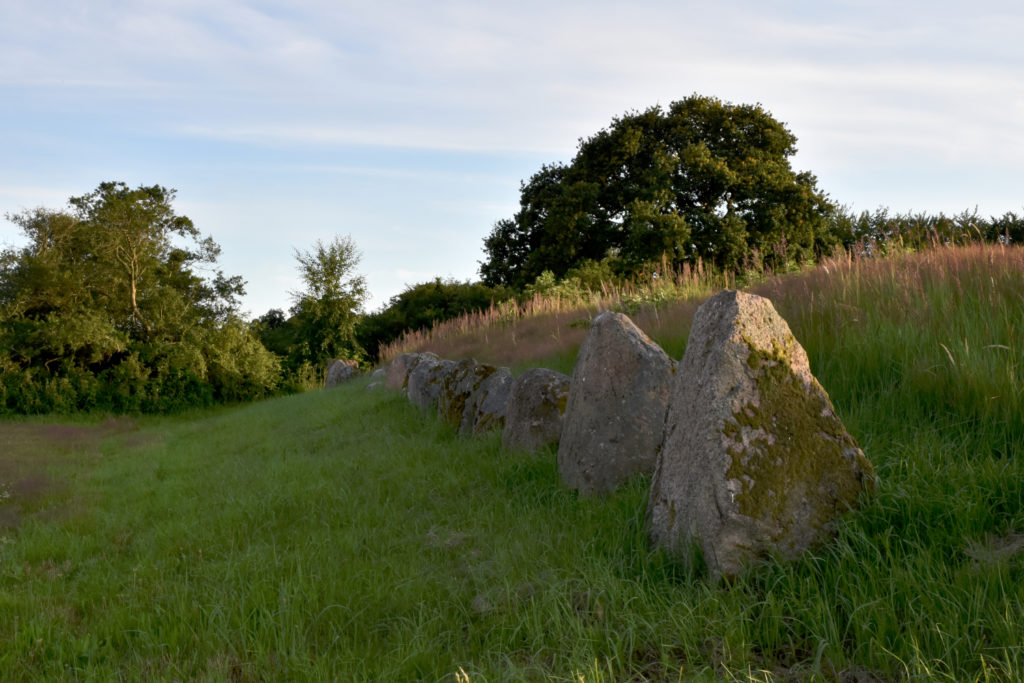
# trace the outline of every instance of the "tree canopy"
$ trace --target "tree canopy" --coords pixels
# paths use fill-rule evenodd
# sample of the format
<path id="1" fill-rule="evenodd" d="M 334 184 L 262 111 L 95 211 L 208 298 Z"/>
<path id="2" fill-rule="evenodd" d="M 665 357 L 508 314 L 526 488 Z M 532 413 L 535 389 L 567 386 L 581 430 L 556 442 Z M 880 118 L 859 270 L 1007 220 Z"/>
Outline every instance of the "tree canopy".
<path id="1" fill-rule="evenodd" d="M 295 256 L 305 288 L 291 293 L 293 301 L 292 311 L 298 345 L 291 351 L 302 361 L 324 366 L 333 358 L 360 359 L 364 353 L 356 341 L 355 330 L 367 293 L 365 277 L 355 271 L 362 257 L 350 236 L 336 236 L 329 242 L 317 241 L 310 250 L 295 250 Z"/>
<path id="2" fill-rule="evenodd" d="M 614 119 L 609 127 L 581 141 L 572 163 L 545 165 L 521 187 L 520 210 L 511 218 L 498 221 L 485 241 L 480 271 L 486 283 L 524 287 L 547 269 L 559 277 L 585 261 L 611 260 L 621 273 L 635 273 L 645 264 L 666 258 L 674 264 L 701 259 L 725 268 L 735 267 L 756 248 L 767 259 L 805 258 L 832 241 L 827 219 L 833 208 L 811 173 L 794 171 L 788 161 L 796 151 L 796 136 L 758 105 L 735 105 L 696 95 L 663 108 L 657 106 Z"/>
<path id="3" fill-rule="evenodd" d="M 220 250 L 212 238 L 202 236 L 189 218 L 177 214 L 171 206 L 176 192 L 158 185 L 130 188 L 122 182 L 105 182 L 88 194 L 70 199 L 66 210 L 34 209 L 6 217 L 21 228 L 28 244 L 0 251 L 0 350 L 0 409 L 34 412 L 51 409 L 103 407 L 116 410 L 159 410 L 214 401 L 253 398 L 274 388 L 279 366 L 237 317 L 237 301 L 244 292 L 241 277 L 228 277 L 218 270 L 206 278 L 199 271 L 213 269 Z"/>

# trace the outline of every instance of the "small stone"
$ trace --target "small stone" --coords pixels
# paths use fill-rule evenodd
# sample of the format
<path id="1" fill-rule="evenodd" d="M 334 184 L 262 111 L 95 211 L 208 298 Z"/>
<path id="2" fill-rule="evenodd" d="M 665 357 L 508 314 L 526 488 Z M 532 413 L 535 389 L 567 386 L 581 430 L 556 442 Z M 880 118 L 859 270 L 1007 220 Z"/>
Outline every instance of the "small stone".
<path id="1" fill-rule="evenodd" d="M 329 388 L 337 386 L 358 376 L 359 374 L 358 361 L 343 359 L 334 359 L 329 366 L 326 374 L 325 387 Z"/>
<path id="2" fill-rule="evenodd" d="M 473 359 L 466 359 L 458 362 L 455 368 L 446 378 L 439 397 L 438 404 L 439 415 L 442 420 L 456 427 L 461 427 L 467 402 L 473 394 L 486 379 L 498 369 L 493 366 L 479 363 Z"/>
<path id="3" fill-rule="evenodd" d="M 553 444 L 557 444 L 561 433 L 571 379 L 567 375 L 548 369 L 536 368 L 527 371 L 515 380 L 510 391 L 502 438 L 503 448 L 530 451 L 536 451 Z"/>
<path id="4" fill-rule="evenodd" d="M 459 433 L 476 436 L 504 428 L 507 408 L 512 386 L 515 380 L 508 368 L 499 368 L 484 380 L 467 401 Z"/>
<path id="5" fill-rule="evenodd" d="M 426 412 L 436 411 L 440 394 L 447 376 L 456 369 L 456 362 L 448 360 L 440 360 L 433 356 L 423 355 L 409 376 L 407 387 L 408 400 Z"/>
<path id="6" fill-rule="evenodd" d="M 392 360 L 387 369 L 387 377 L 385 383 L 388 388 L 398 390 L 403 390 L 407 389 L 408 385 L 409 376 L 419 362 L 424 358 L 431 358 L 435 360 L 439 360 L 435 354 L 425 353 L 404 353 L 398 355 Z"/>

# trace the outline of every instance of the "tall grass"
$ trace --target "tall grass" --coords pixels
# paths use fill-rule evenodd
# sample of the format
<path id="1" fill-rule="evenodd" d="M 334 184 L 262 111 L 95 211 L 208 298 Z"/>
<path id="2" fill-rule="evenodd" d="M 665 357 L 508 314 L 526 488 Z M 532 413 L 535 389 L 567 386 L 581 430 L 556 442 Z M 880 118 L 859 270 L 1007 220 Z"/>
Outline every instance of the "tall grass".
<path id="1" fill-rule="evenodd" d="M 403 352 L 428 350 L 449 358 L 473 356 L 482 361 L 513 367 L 532 366 L 540 359 L 555 360 L 557 366 L 571 365 L 592 317 L 602 310 L 625 311 L 648 328 L 657 330 L 679 320 L 679 302 L 697 302 L 719 289 L 735 282 L 735 277 L 711 271 L 700 262 L 674 271 L 666 261 L 659 269 L 632 282 L 604 283 L 598 288 L 560 287 L 548 292 L 536 293 L 521 302 L 511 300 L 493 305 L 488 309 L 436 324 L 432 328 L 409 332 L 381 350 L 381 359 L 388 360 Z M 763 277 L 762 271 L 751 269 L 743 275 L 749 279 Z"/>
<path id="2" fill-rule="evenodd" d="M 805 273 L 767 278 L 750 289 L 771 298 L 811 356 L 812 367 L 880 474 L 877 498 L 849 524 L 808 575 L 808 569 L 776 569 L 786 577 L 773 576 L 770 604 L 779 607 L 777 630 L 760 631 L 767 623 L 758 616 L 750 637 L 756 643 L 800 643 L 795 661 L 855 661 L 893 677 L 957 680 L 985 676 L 1015 680 L 1021 677 L 1021 615 L 1024 611 L 1024 359 L 1024 248 L 974 245 L 895 254 L 883 259 L 842 254 Z M 637 318 L 643 328 L 679 358 L 698 299 L 687 299 L 646 311 Z M 467 353 L 485 358 L 494 353 L 491 342 L 477 335 L 476 347 L 462 340 Z M 565 341 L 555 360 L 568 372 L 578 340 Z"/>
<path id="3" fill-rule="evenodd" d="M 965 247 L 945 247 L 877 260 L 846 256 L 833 259 L 798 278 L 774 278 L 756 289 L 773 300 L 801 339 L 814 350 L 819 371 L 835 377 L 836 390 L 855 398 L 884 395 L 930 422 L 960 420 L 968 430 L 996 424 L 1014 434 L 1021 427 L 1024 354 L 1021 331 L 1024 320 L 1024 248 L 976 245 Z"/>
<path id="4" fill-rule="evenodd" d="M 1020 415 L 1024 266 L 1018 249 L 964 248 L 901 256 L 892 260 L 836 259 L 817 270 L 758 283 L 757 290 L 771 297 L 811 356 L 813 369 L 879 473 L 879 489 L 861 510 L 844 518 L 836 539 L 792 564 L 770 563 L 731 583 L 718 583 L 647 546 L 644 520 L 648 480 L 639 476 L 611 497 L 583 499 L 560 485 L 554 455 L 502 452 L 498 438 L 464 439 L 393 392 L 365 392 L 363 382 L 199 416 L 146 421 L 139 431 L 106 435 L 82 453 L 53 452 L 44 463 L 53 491 L 25 508 L 18 527 L 0 530 L 0 673 L 5 680 L 415 680 L 442 681 L 846 680 L 1022 680 L 1024 672 L 1024 429 Z M 679 344 L 697 299 L 655 308 L 660 342 Z M 477 357 L 512 344 L 493 327 L 472 332 Z M 10 495 L 0 506 L 21 504 L 13 487 Z"/>

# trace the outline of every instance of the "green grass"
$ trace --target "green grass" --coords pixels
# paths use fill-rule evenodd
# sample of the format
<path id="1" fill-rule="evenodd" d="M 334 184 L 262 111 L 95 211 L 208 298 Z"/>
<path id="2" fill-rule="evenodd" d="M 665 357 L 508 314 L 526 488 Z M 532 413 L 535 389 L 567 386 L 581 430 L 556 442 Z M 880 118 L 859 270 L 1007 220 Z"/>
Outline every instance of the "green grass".
<path id="1" fill-rule="evenodd" d="M 186 418 L 159 419 L 109 428 L 88 424 L 70 441 L 37 420 L 12 425 L 0 459 L 0 512 L 18 505 L 21 513 L 0 534 L 0 680 L 588 680 L 1019 680 L 1024 678 L 1024 414 L 1020 395 L 1024 358 L 1018 331 L 1024 328 L 1024 264 L 1020 251 L 949 251 L 880 262 L 848 262 L 763 284 L 810 354 L 813 369 L 880 476 L 877 492 L 863 509 L 843 519 L 837 539 L 792 564 L 770 563 L 731 583 L 719 583 L 648 547 L 644 530 L 648 480 L 640 476 L 610 498 L 581 498 L 560 485 L 552 451 L 530 455 L 501 451 L 499 435 L 467 440 L 391 392 L 365 392 L 364 382 Z M 695 302 L 658 310 L 655 337 L 678 357 Z M 44 493 L 17 489 L 15 481 L 46 475 Z"/>

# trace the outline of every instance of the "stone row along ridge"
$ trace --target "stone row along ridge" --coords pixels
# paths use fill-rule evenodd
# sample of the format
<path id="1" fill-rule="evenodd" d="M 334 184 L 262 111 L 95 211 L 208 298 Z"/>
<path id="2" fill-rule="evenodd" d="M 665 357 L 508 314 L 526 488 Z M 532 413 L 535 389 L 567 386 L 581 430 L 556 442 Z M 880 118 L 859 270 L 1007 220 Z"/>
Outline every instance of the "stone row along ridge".
<path id="1" fill-rule="evenodd" d="M 404 353 L 394 358 L 388 367 L 385 386 L 404 392 L 410 402 L 426 412 L 434 412 L 464 435 L 479 435 L 500 429 L 504 448 L 513 450 L 534 451 L 558 443 L 569 390 L 570 378 L 564 374 L 545 369 L 529 370 L 516 379 L 509 370 L 467 359 L 458 362 L 442 359 L 432 353 Z"/>
<path id="2" fill-rule="evenodd" d="M 500 429 L 505 449 L 533 451 L 555 445 L 561 481 L 584 494 L 605 494 L 637 474 L 653 475 L 646 518 L 652 544 L 690 562 L 701 556 L 713 576 L 732 576 L 768 557 L 791 559 L 834 534 L 839 515 L 857 506 L 874 485 L 873 468 L 840 421 L 826 392 L 812 375 L 806 354 L 768 299 L 727 289 L 711 297 L 696 311 L 684 358 L 677 364 L 624 314 L 606 311 L 596 316 L 580 349 L 572 377 L 539 367 L 514 378 L 509 371 L 469 359 L 455 362 L 427 353 L 402 353 L 379 376 L 386 387 L 404 392 L 410 402 L 452 424 L 461 434 L 476 435 Z"/>

